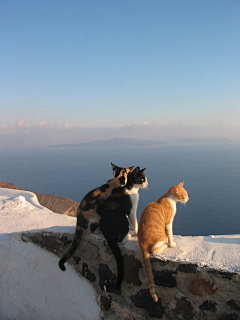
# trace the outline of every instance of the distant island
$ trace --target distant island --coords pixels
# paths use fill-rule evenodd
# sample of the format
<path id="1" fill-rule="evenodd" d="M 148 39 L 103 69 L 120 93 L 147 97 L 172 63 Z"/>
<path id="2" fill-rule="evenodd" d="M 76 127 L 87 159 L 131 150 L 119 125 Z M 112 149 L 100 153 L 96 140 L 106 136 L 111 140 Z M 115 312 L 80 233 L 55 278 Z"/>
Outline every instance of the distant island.
<path id="1" fill-rule="evenodd" d="M 67 144 L 61 144 L 47 146 L 51 148 L 62 147 L 134 147 L 163 146 L 171 144 L 172 145 L 200 145 L 223 144 L 235 144 L 235 143 L 239 144 L 240 139 L 239 138 L 173 138 L 166 141 L 160 140 L 147 140 L 128 138 L 116 138 L 103 140 L 99 140 L 88 142 L 83 143 Z"/>
<path id="2" fill-rule="evenodd" d="M 166 144 L 168 143 L 164 141 L 154 140 L 145 140 L 126 138 L 112 138 L 114 139 L 92 141 L 85 143 L 70 144 L 66 144 L 52 145 L 48 147 L 109 147 L 107 146 L 114 147 L 118 147 L 141 146 L 145 146 L 143 147 L 150 146 L 161 146 Z"/>

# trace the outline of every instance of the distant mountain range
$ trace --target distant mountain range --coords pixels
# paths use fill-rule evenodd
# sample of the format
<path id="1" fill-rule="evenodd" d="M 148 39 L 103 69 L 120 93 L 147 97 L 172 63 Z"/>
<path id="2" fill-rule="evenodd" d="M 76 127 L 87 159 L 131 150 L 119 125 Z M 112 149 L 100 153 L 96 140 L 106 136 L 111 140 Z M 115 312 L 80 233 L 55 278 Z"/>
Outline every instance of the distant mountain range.
<path id="1" fill-rule="evenodd" d="M 112 139 L 104 140 L 99 140 L 85 143 L 69 144 L 52 145 L 48 147 L 101 147 L 112 146 L 110 147 L 119 146 L 127 146 L 125 147 L 134 146 L 158 146 L 165 145 L 167 142 L 156 140 L 141 140 L 137 139 L 121 138 L 116 138 Z"/>
<path id="2" fill-rule="evenodd" d="M 176 138 L 168 141 L 156 140 L 146 140 L 126 138 L 116 138 L 104 140 L 98 140 L 85 143 L 67 144 L 51 145 L 47 147 L 132 147 L 137 146 L 141 147 L 154 146 L 163 146 L 169 144 L 181 145 L 188 144 L 186 145 L 214 144 L 218 144 L 229 143 L 233 144 L 235 143 L 239 143 L 240 140 L 239 137 L 234 139 L 232 138 Z"/>

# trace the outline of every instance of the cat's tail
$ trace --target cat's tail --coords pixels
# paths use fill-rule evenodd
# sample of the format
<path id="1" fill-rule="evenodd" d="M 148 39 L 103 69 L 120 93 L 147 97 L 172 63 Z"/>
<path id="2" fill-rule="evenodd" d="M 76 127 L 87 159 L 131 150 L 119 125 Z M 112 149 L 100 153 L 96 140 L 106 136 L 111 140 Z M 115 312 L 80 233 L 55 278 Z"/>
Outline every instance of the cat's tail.
<path id="1" fill-rule="evenodd" d="M 77 225 L 75 234 L 70 248 L 68 251 L 58 263 L 61 270 L 64 271 L 66 270 L 64 263 L 71 258 L 71 257 L 75 252 L 78 246 L 81 239 L 82 233 L 83 232 L 81 228 L 78 226 Z"/>
<path id="2" fill-rule="evenodd" d="M 117 243 L 113 238 L 109 237 L 107 237 L 104 235 L 107 241 L 109 246 L 111 249 L 116 259 L 118 272 L 117 287 L 117 289 L 119 289 L 121 285 L 123 277 L 123 260 L 121 252 Z"/>
<path id="3" fill-rule="evenodd" d="M 146 251 L 142 251 L 143 261 L 147 277 L 148 280 L 150 293 L 152 297 L 155 302 L 158 302 L 158 298 L 156 293 L 154 280 L 151 263 L 150 257 L 150 253 Z"/>

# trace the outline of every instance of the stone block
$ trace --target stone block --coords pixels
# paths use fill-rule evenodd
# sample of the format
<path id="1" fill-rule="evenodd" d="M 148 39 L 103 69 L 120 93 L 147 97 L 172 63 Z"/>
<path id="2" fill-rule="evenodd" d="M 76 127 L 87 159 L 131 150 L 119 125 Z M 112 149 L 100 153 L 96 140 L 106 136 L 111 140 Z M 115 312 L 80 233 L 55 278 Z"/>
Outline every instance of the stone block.
<path id="1" fill-rule="evenodd" d="M 240 306 L 239 302 L 238 302 L 235 300 L 231 300 L 225 303 L 232 308 L 232 309 L 236 311 L 240 311 Z"/>
<path id="2" fill-rule="evenodd" d="M 39 242 L 42 247 L 45 248 L 51 252 L 58 252 L 62 245 L 58 238 L 51 234 L 47 234 L 43 233 L 40 241 Z"/>
<path id="3" fill-rule="evenodd" d="M 112 300 L 111 296 L 100 295 L 99 299 L 99 303 L 100 307 L 103 311 L 107 311 L 111 308 L 111 304 Z"/>
<path id="4" fill-rule="evenodd" d="M 216 307 L 217 303 L 211 300 L 207 300 L 205 301 L 201 304 L 199 308 L 202 310 L 214 312 L 212 313 L 215 313 L 217 309 Z"/>
<path id="5" fill-rule="evenodd" d="M 87 264 L 85 263 L 83 263 L 82 268 L 82 273 L 83 277 L 84 277 L 91 282 L 92 282 L 96 281 L 96 277 L 89 269 Z"/>
<path id="6" fill-rule="evenodd" d="M 135 306 L 139 308 L 145 308 L 148 313 L 150 317 L 161 318 L 163 317 L 164 311 L 161 301 L 160 297 L 158 301 L 159 302 L 154 302 L 154 300 L 152 298 L 148 289 L 142 289 L 136 294 L 130 297 Z"/>
<path id="7" fill-rule="evenodd" d="M 179 298 L 177 298 L 177 297 L 168 304 L 165 311 L 167 316 L 172 320 L 207 320 L 207 316 L 202 312 L 187 298 L 183 296 Z"/>
<path id="8" fill-rule="evenodd" d="M 154 274 L 154 281 L 156 285 L 168 288 L 173 288 L 177 286 L 176 277 L 175 278 L 176 272 L 168 271 L 169 270 L 164 270 L 162 271 L 155 271 Z"/>
<path id="9" fill-rule="evenodd" d="M 239 319 L 238 315 L 234 313 L 233 314 L 229 314 L 225 313 L 223 314 L 219 317 L 215 319 L 218 320 L 235 320 Z"/>
<path id="10" fill-rule="evenodd" d="M 179 264 L 178 269 L 179 272 L 188 273 L 196 273 L 197 271 L 197 265 L 195 264 Z"/>
<path id="11" fill-rule="evenodd" d="M 199 276 L 198 276 L 191 280 L 188 286 L 188 290 L 193 294 L 202 297 L 208 294 L 212 294 L 217 290 L 213 289 L 213 284 L 208 281 L 204 279 Z"/>
<path id="12" fill-rule="evenodd" d="M 142 266 L 141 262 L 134 257 L 133 255 L 129 255 L 125 254 L 123 257 L 124 269 L 124 274 L 123 279 L 126 283 L 136 285 L 141 285 L 141 282 L 138 277 L 138 273 Z"/>

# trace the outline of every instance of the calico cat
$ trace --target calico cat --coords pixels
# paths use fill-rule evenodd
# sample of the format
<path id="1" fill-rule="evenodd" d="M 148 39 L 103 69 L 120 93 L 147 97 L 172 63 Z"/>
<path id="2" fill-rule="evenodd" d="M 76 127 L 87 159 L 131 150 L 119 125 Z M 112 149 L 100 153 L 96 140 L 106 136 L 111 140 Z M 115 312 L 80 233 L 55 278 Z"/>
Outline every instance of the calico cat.
<path id="1" fill-rule="evenodd" d="M 99 226 L 101 216 L 98 213 L 98 209 L 101 204 L 109 197 L 115 189 L 120 188 L 126 185 L 127 181 L 127 176 L 131 171 L 133 167 L 129 168 L 123 168 L 118 172 L 118 176 L 109 180 L 106 184 L 89 192 L 82 200 L 78 208 L 77 213 L 77 221 L 75 234 L 70 248 L 68 251 L 59 262 L 59 266 L 62 271 L 66 270 L 64 263 L 73 255 L 77 248 L 79 244 L 83 232 L 88 233 L 93 233 Z"/>
<path id="2" fill-rule="evenodd" d="M 142 253 L 143 261 L 145 269 L 149 284 L 149 289 L 153 299 L 156 303 L 159 300 L 156 294 L 155 287 L 150 259 L 150 253 L 154 254 L 160 252 L 168 246 L 170 247 L 175 247 L 177 243 L 173 242 L 173 237 L 172 226 L 174 217 L 177 209 L 176 204 L 178 201 L 182 203 L 186 203 L 189 199 L 187 191 L 183 187 L 184 181 L 175 186 L 170 188 L 166 193 L 155 202 L 151 203 L 144 209 L 140 218 L 138 236 L 139 245 Z M 166 238 L 168 241 L 168 245 L 166 243 Z"/>
<path id="3" fill-rule="evenodd" d="M 116 259 L 118 272 L 117 288 L 120 288 L 123 276 L 123 259 L 118 244 L 119 241 L 123 244 L 128 240 L 129 236 L 129 224 L 128 217 L 131 221 L 135 221 L 132 224 L 136 231 L 137 222 L 135 222 L 136 216 L 137 206 L 139 197 L 138 192 L 139 188 L 146 188 L 148 185 L 147 179 L 143 172 L 145 169 L 140 170 L 137 166 L 133 171 L 128 174 L 127 183 L 124 187 L 120 188 L 114 190 L 112 195 L 103 203 L 99 207 L 99 214 L 101 215 L 100 228 L 108 243 Z"/>

